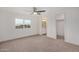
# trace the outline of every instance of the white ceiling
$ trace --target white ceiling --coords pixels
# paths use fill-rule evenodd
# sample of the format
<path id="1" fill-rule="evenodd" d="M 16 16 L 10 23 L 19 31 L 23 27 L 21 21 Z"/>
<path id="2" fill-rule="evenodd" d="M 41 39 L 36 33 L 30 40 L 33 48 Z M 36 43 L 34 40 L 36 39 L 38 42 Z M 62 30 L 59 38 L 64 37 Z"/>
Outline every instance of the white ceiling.
<path id="1" fill-rule="evenodd" d="M 30 7 L 25 7 L 27 8 L 23 7 L 0 7 L 0 11 L 1 10 L 12 12 L 21 13 L 27 14 L 31 12 L 32 12 L 33 9 Z"/>
<path id="2" fill-rule="evenodd" d="M 5 11 L 18 13 L 24 14 L 31 15 L 33 11 L 33 7 L 0 7 L 0 10 L 4 10 Z M 50 14 L 52 14 L 52 12 L 54 12 L 59 13 L 59 12 L 63 13 L 64 9 L 67 9 L 64 7 L 37 7 L 38 10 L 45 10 L 47 11 L 41 14 L 43 15 L 47 15 L 49 11 Z"/>
<path id="3" fill-rule="evenodd" d="M 31 14 L 33 11 L 33 7 L 0 7 L 0 10 L 2 10 L 6 11 L 19 13 L 26 14 Z M 46 10 L 46 12 L 48 8 L 46 7 L 39 7 L 36 9 L 41 10 Z"/>

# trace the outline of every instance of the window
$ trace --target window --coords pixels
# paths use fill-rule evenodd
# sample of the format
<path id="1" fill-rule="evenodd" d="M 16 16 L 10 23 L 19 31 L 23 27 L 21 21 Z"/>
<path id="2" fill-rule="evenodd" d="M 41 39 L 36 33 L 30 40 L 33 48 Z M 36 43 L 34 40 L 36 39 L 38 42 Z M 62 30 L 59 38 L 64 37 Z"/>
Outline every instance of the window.
<path id="1" fill-rule="evenodd" d="M 24 24 L 25 28 L 31 28 L 31 20 L 24 20 Z"/>
<path id="2" fill-rule="evenodd" d="M 27 19 L 16 19 L 15 22 L 16 25 L 16 29 L 27 28 L 31 28 L 31 20 Z"/>

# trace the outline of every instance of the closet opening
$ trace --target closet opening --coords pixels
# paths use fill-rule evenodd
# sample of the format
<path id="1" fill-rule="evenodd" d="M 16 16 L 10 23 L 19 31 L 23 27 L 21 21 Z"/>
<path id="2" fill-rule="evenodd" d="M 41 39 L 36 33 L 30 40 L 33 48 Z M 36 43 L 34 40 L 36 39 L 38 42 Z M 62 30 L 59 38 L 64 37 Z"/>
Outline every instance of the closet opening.
<path id="1" fill-rule="evenodd" d="M 57 14 L 56 17 L 56 35 L 57 39 L 61 39 L 64 40 L 64 14 L 60 13 L 61 14 Z"/>

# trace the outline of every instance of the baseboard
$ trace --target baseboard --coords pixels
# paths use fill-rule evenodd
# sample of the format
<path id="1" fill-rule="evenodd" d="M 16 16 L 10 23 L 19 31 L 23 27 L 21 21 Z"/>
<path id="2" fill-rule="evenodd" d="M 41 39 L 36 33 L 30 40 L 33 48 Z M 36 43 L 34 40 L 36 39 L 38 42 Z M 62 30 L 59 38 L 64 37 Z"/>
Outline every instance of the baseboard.
<path id="1" fill-rule="evenodd" d="M 73 42 L 75 41 L 70 41 L 64 40 L 64 42 L 75 45 L 79 46 L 79 43 Z"/>
<path id="2" fill-rule="evenodd" d="M 4 42 L 16 40 L 26 38 L 36 36 L 41 35 L 39 34 L 34 34 L 36 35 L 32 35 L 20 37 L 13 39 L 9 39 L 1 41 L 0 42 L 0 43 L 4 43 Z"/>
<path id="3" fill-rule="evenodd" d="M 57 38 L 49 35 L 46 36 L 50 38 L 56 39 Z"/>

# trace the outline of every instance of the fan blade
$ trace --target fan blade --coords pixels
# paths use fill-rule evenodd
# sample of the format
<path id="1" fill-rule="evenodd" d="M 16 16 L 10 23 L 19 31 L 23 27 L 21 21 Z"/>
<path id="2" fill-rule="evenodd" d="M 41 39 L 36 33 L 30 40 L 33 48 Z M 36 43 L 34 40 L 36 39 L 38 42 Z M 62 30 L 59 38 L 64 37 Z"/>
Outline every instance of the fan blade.
<path id="1" fill-rule="evenodd" d="M 46 10 L 41 10 L 39 11 L 35 11 L 38 12 L 46 12 Z"/>

